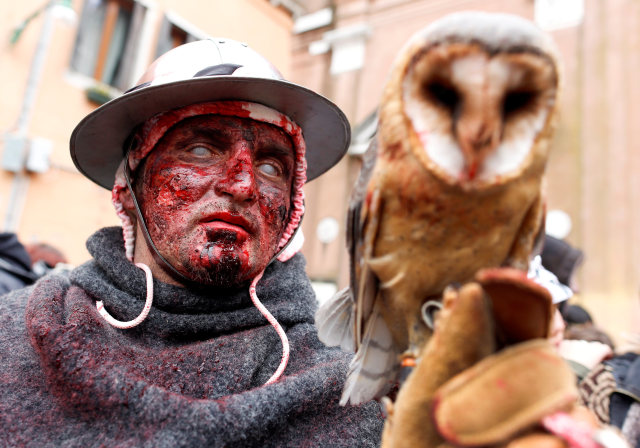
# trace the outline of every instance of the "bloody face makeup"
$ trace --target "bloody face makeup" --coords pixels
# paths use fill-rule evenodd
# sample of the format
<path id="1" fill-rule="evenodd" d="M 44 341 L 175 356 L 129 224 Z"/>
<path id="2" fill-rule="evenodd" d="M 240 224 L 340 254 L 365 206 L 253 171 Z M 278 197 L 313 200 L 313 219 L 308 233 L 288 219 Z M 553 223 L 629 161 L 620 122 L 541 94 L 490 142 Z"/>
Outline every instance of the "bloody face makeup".
<path id="1" fill-rule="evenodd" d="M 290 137 L 279 127 L 247 118 L 212 115 L 204 115 L 180 121 L 167 132 L 138 168 L 135 177 L 136 192 L 150 234 L 160 253 L 179 271 L 196 282 L 226 287 L 243 283 L 261 272 L 274 254 L 289 215 L 294 164 L 294 151 Z"/>

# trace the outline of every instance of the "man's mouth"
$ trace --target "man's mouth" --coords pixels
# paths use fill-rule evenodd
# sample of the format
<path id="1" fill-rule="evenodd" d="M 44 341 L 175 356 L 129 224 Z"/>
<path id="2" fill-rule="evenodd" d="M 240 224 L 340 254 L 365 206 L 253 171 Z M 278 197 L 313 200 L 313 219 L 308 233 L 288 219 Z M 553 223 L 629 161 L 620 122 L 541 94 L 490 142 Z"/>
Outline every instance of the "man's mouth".
<path id="1" fill-rule="evenodd" d="M 200 225 L 203 226 L 210 240 L 214 241 L 221 237 L 228 241 L 230 234 L 235 234 L 235 242 L 242 242 L 247 239 L 252 230 L 252 226 L 247 219 L 239 215 L 226 212 L 218 212 L 207 216 L 200 221 Z"/>

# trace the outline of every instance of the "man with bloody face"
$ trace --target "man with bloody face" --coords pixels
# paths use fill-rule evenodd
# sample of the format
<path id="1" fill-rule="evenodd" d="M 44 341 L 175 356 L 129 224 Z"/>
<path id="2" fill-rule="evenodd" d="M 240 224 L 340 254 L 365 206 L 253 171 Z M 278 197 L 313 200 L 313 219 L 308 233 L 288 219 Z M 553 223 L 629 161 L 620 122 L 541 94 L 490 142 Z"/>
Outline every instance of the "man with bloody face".
<path id="1" fill-rule="evenodd" d="M 294 152 L 290 137 L 282 130 L 272 125 L 242 118 L 213 115 L 202 115 L 181 121 L 168 131 L 141 165 L 135 191 L 151 236 L 161 254 L 185 276 L 200 283 L 218 286 L 228 286 L 247 281 L 259 274 L 268 262 L 280 239 L 290 215 Z M 126 209 L 133 210 L 131 197 L 127 189 Z M 160 270 L 158 274 L 171 283 L 172 278 Z M 144 243 L 139 250 L 146 253 Z"/>
<path id="2" fill-rule="evenodd" d="M 32 287 L 7 295 L 0 306 L 6 324 L 0 331 L 4 372 L 0 397 L 0 445 L 15 446 L 378 446 L 382 424 L 379 407 L 374 403 L 344 407 L 337 405 L 350 357 L 319 342 L 312 322 L 316 300 L 305 272 L 298 230 L 304 210 L 304 184 L 332 167 L 344 155 L 349 141 L 349 125 L 341 111 L 324 97 L 284 80 L 272 65 L 245 45 L 228 39 L 197 41 L 171 50 L 151 65 L 136 87 L 94 111 L 79 123 L 71 138 L 71 155 L 78 169 L 91 180 L 110 190 L 122 226 L 98 230 L 86 243 L 94 259 L 66 275 L 49 275 Z"/>

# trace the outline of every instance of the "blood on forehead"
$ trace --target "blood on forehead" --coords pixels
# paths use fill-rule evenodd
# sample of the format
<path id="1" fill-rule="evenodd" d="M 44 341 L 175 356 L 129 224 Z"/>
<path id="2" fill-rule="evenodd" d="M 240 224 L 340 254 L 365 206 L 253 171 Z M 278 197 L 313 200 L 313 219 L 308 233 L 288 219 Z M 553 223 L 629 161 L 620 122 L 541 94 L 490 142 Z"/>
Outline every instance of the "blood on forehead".
<path id="1" fill-rule="evenodd" d="M 305 146 L 301 129 L 284 114 L 260 104 L 248 102 L 234 101 L 220 101 L 222 102 L 200 103 L 169 111 L 155 116 L 147 120 L 138 132 L 136 140 L 140 143 L 137 147 L 133 148 L 129 155 L 129 165 L 131 170 L 135 170 L 140 161 L 151 151 L 171 127 L 184 119 L 201 115 L 212 115 L 230 116 L 242 118 L 249 118 L 254 120 L 271 124 L 280 128 L 291 137 L 296 155 L 296 165 L 304 164 L 304 174 L 306 182 L 306 171 Z"/>
<path id="2" fill-rule="evenodd" d="M 214 143 L 227 144 L 234 140 L 240 139 L 251 143 L 260 142 L 274 152 L 294 156 L 295 152 L 295 146 L 290 136 L 281 128 L 272 124 L 244 118 L 215 115 L 202 115 L 182 120 L 174 125 L 165 135 L 160 138 L 159 144 L 165 136 L 172 132 L 179 126 L 183 128 L 188 127 L 189 124 L 193 124 L 188 131 L 182 131 L 186 135 L 198 136 L 211 139 Z M 209 117 L 215 117 L 212 122 Z"/>

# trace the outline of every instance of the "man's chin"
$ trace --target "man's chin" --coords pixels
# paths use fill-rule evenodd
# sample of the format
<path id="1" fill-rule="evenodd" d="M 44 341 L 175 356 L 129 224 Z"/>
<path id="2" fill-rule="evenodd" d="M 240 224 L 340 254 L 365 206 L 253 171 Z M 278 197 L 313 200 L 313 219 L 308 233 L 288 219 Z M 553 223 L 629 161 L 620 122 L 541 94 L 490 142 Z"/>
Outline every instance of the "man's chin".
<path id="1" fill-rule="evenodd" d="M 195 282 L 203 285 L 204 286 L 212 286 L 224 288 L 231 288 L 239 285 L 246 281 L 242 275 L 240 275 L 240 264 L 238 260 L 237 262 L 231 262 L 219 263 L 206 269 L 202 267 L 187 269 L 189 278 Z"/>
<path id="2" fill-rule="evenodd" d="M 247 260 L 244 260 L 237 250 L 230 250 L 227 247 L 209 243 L 196 252 L 186 252 L 182 254 L 182 261 L 179 265 L 183 274 L 192 281 L 206 287 L 210 286 L 224 288 L 230 288 L 241 285 L 247 281 L 250 274 L 247 270 Z"/>

